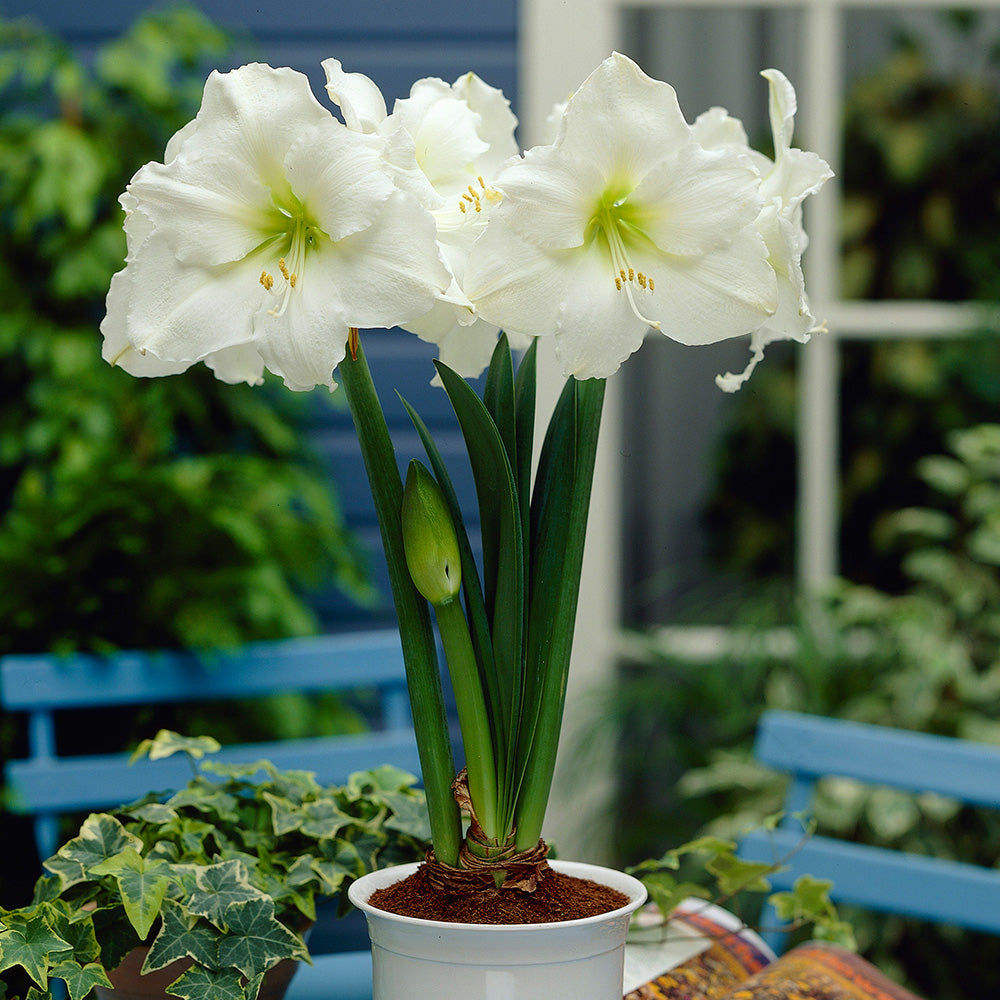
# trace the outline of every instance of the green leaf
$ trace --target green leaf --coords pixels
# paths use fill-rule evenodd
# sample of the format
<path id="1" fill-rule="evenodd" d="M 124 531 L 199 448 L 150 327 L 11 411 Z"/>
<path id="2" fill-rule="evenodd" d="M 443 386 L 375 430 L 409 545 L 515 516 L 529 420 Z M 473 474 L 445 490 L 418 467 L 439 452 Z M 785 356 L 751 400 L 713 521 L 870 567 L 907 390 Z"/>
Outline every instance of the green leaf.
<path id="1" fill-rule="evenodd" d="M 410 790 L 419 782 L 416 776 L 402 769 L 386 764 L 371 770 L 355 772 L 349 776 L 346 788 L 348 795 L 353 798 L 364 797 L 382 798 L 381 793 L 397 793 L 404 789 Z M 407 791 L 408 795 L 416 795 L 414 791 Z"/>
<path id="2" fill-rule="evenodd" d="M 218 819 L 230 823 L 239 824 L 240 818 L 237 799 L 217 786 L 208 783 L 192 782 L 189 786 L 177 792 L 167 800 L 167 805 L 176 810 L 191 808 L 208 815 L 214 814 Z"/>
<path id="3" fill-rule="evenodd" d="M 0 931 L 0 970 L 20 965 L 43 990 L 48 986 L 48 962 L 50 954 L 66 951 L 70 945 L 53 931 L 45 917 L 43 909 L 24 917 L 4 916 L 3 921 L 4 927 Z"/>
<path id="4" fill-rule="evenodd" d="M 57 877 L 63 890 L 73 885 L 94 879 L 96 866 L 130 848 L 137 851 L 142 849 L 142 841 L 129 831 L 113 816 L 102 814 L 91 814 L 82 824 L 79 835 L 69 841 L 51 858 L 43 865 Z"/>
<path id="5" fill-rule="evenodd" d="M 197 890 L 191 893 L 187 902 L 188 910 L 192 913 L 204 917 L 220 928 L 225 928 L 229 906 L 233 904 L 264 898 L 264 894 L 251 884 L 247 867 L 243 862 L 234 859 L 206 866 L 195 866 L 195 879 Z"/>
<path id="6" fill-rule="evenodd" d="M 304 835 L 320 839 L 335 837 L 341 830 L 355 822 L 354 818 L 343 811 L 332 801 L 325 800 L 305 804 L 302 809 L 303 818 L 299 829 Z"/>
<path id="7" fill-rule="evenodd" d="M 516 752 L 525 769 L 516 819 L 518 849 L 532 848 L 540 836 L 555 765 L 573 639 L 584 546 L 605 387 L 604 379 L 577 380 L 572 378 L 566 382 L 549 423 L 539 461 L 531 507 L 531 560 L 525 670 L 525 704 L 538 707 L 536 717 L 529 721 Z"/>
<path id="8" fill-rule="evenodd" d="M 206 755 L 218 752 L 221 747 L 216 740 L 208 736 L 186 737 L 171 731 L 163 729 L 151 740 L 143 740 L 129 759 L 134 762 L 145 757 L 153 761 L 166 758 L 180 752 L 185 753 L 193 759 L 200 759 Z"/>
<path id="9" fill-rule="evenodd" d="M 533 447 L 537 385 L 537 339 L 533 339 L 518 368 L 515 384 L 514 397 L 516 435 L 516 476 L 521 506 L 521 516 L 524 544 L 525 560 L 530 559 L 530 506 Z"/>
<path id="10" fill-rule="evenodd" d="M 239 972 L 232 969 L 212 970 L 194 965 L 168 987 L 169 995 L 180 997 L 184 1000 L 246 1000 L 246 996 Z"/>
<path id="11" fill-rule="evenodd" d="M 166 804 L 158 802 L 149 802 L 137 807 L 122 811 L 128 816 L 150 824 L 163 825 L 178 818 L 178 814 L 176 810 Z"/>
<path id="12" fill-rule="evenodd" d="M 236 967 L 249 979 L 265 971 L 282 959 L 300 957 L 305 953 L 301 941 L 275 918 L 273 901 L 267 897 L 235 903 L 228 907 L 225 918 L 230 932 L 219 941 L 219 965 Z"/>
<path id="13" fill-rule="evenodd" d="M 525 572 L 519 498 L 512 468 L 501 434 L 485 406 L 470 386 L 448 367 L 436 361 L 436 368 L 458 418 L 472 467 L 479 504 L 483 549 L 483 580 L 486 606 L 490 627 L 500 703 L 491 707 L 494 714 L 498 708 L 501 728 L 508 735 L 507 747 L 515 745 L 514 726 L 519 718 L 523 694 L 523 665 Z"/>
<path id="14" fill-rule="evenodd" d="M 747 861 L 730 854 L 721 854 L 710 859 L 705 866 L 706 870 L 716 878 L 721 893 L 725 896 L 731 896 L 743 891 L 756 892 L 765 892 L 771 889 L 766 877 L 776 871 L 775 865 L 762 862 Z"/>
<path id="15" fill-rule="evenodd" d="M 695 884 L 686 882 L 679 882 L 667 872 L 662 870 L 642 876 L 641 881 L 647 890 L 650 902 L 656 905 L 665 919 L 670 915 L 680 902 L 692 896 L 708 898 L 708 894 L 704 888 Z"/>
<path id="16" fill-rule="evenodd" d="M 518 438 L 516 420 L 513 363 L 507 335 L 502 332 L 493 351 L 488 369 L 482 400 L 500 435 L 504 450 L 513 469 L 518 469 L 517 454 Z"/>
<path id="17" fill-rule="evenodd" d="M 382 823 L 385 829 L 392 830 L 405 834 L 419 841 L 429 840 L 430 833 L 429 820 L 425 800 L 411 793 L 389 793 L 384 798 L 392 813 Z"/>
<path id="18" fill-rule="evenodd" d="M 178 902 L 168 899 L 163 902 L 161 910 L 162 925 L 148 953 L 143 965 L 143 973 L 159 970 L 179 959 L 189 958 L 198 964 L 210 968 L 215 968 L 218 963 L 218 930 L 188 911 Z"/>
<path id="19" fill-rule="evenodd" d="M 112 988 L 112 984 L 102 966 L 98 963 L 94 962 L 82 965 L 75 961 L 58 962 L 51 970 L 52 976 L 64 980 L 70 1000 L 85 1000 L 96 986 Z"/>
<path id="20" fill-rule="evenodd" d="M 156 859 L 150 860 L 144 858 L 130 845 L 118 854 L 93 867 L 94 874 L 113 876 L 117 884 L 127 916 L 140 939 L 145 939 L 159 913 L 161 905 L 167 890 L 174 881 L 171 868 L 167 862 Z"/>

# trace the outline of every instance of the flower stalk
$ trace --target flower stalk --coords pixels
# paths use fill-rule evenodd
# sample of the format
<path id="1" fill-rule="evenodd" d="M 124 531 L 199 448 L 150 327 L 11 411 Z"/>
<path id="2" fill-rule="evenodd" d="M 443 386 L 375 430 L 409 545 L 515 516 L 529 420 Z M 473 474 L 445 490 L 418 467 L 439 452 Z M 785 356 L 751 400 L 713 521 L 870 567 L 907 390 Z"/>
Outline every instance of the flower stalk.
<path id="1" fill-rule="evenodd" d="M 410 703 L 426 793 L 435 855 L 447 864 L 457 865 L 461 839 L 460 813 L 450 790 L 455 771 L 432 628 L 427 605 L 407 572 L 400 514 L 403 486 L 383 411 L 360 343 L 355 333 L 352 337 L 352 349 L 338 367 L 359 440 L 382 538 L 403 649 Z"/>

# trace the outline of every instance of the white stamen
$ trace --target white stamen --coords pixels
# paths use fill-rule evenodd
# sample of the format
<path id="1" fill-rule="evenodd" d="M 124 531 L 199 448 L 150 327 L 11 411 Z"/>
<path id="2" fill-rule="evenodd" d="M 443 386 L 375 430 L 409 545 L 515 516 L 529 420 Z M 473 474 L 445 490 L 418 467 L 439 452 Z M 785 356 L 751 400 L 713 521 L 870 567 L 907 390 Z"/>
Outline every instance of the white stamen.
<path id="1" fill-rule="evenodd" d="M 639 309 L 635 301 L 634 288 L 636 284 L 645 292 L 652 293 L 655 287 L 654 280 L 643 272 L 636 270 L 628 261 L 626 249 L 619 230 L 617 221 L 612 218 L 605 218 L 601 227 L 607 239 L 613 265 L 615 270 L 614 277 L 616 289 L 625 292 L 631 310 L 636 317 L 657 330 L 662 326 L 659 321 L 648 318 Z"/>

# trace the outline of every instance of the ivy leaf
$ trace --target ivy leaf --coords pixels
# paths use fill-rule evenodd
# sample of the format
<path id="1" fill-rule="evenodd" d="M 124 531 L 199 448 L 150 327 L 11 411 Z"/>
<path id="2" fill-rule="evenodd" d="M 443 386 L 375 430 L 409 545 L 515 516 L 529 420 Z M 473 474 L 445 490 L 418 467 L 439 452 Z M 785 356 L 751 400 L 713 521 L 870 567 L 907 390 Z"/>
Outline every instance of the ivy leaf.
<path id="1" fill-rule="evenodd" d="M 210 970 L 195 964 L 168 987 L 169 995 L 183 998 L 183 1000 L 245 1000 L 246 995 L 241 980 L 240 974 L 232 969 Z"/>
<path id="2" fill-rule="evenodd" d="M 176 810 L 166 804 L 158 802 L 149 802 L 140 806 L 126 810 L 126 815 L 148 823 L 165 824 L 178 818 L 178 814 Z"/>
<path id="3" fill-rule="evenodd" d="M 142 840 L 127 831 L 115 817 L 105 813 L 89 815 L 81 827 L 80 834 L 68 842 L 51 858 L 44 863 L 45 867 L 59 878 L 62 890 L 79 883 L 93 880 L 93 870 L 103 862 L 118 855 L 128 847 L 137 851 L 142 848 Z"/>
<path id="4" fill-rule="evenodd" d="M 335 837 L 341 830 L 355 822 L 355 818 L 344 812 L 333 801 L 326 800 L 306 803 L 302 810 L 303 818 L 299 831 L 318 840 Z"/>
<path id="5" fill-rule="evenodd" d="M 100 963 L 94 962 L 82 966 L 76 961 L 63 961 L 52 967 L 51 972 L 52 976 L 64 980 L 70 1000 L 84 1000 L 97 985 L 112 989 L 112 984 Z"/>
<path id="6" fill-rule="evenodd" d="M 746 861 L 730 853 L 719 855 L 710 859 L 705 865 L 706 870 L 717 878 L 720 892 L 725 896 L 730 896 L 743 891 L 758 892 L 767 892 L 770 887 L 766 876 L 775 873 L 775 866 L 770 863 Z"/>
<path id="7" fill-rule="evenodd" d="M 191 913 L 204 917 L 220 928 L 225 928 L 227 918 L 226 911 L 231 904 L 264 898 L 264 894 L 250 883 L 247 868 L 241 861 L 236 859 L 196 868 L 195 874 L 196 890 L 191 893 L 187 905 Z"/>
<path id="8" fill-rule="evenodd" d="M 304 957 L 305 951 L 301 941 L 274 917 L 274 902 L 269 898 L 264 897 L 232 904 L 225 912 L 229 933 L 219 941 L 219 966 L 232 966 L 238 969 L 249 979 L 259 975 L 284 958 Z"/>
<path id="9" fill-rule="evenodd" d="M 406 834 L 418 840 L 427 841 L 431 839 L 431 830 L 426 804 L 422 798 L 411 794 L 401 792 L 386 794 L 385 801 L 393 813 L 383 821 L 384 828 Z"/>
<path id="10" fill-rule="evenodd" d="M 169 730 L 161 729 L 153 739 L 143 740 L 131 756 L 130 763 L 145 757 L 152 761 L 167 758 L 179 752 L 187 753 L 192 759 L 200 759 L 207 754 L 218 752 L 221 747 L 215 739 L 206 736 L 194 737 L 185 737 Z"/>
<path id="11" fill-rule="evenodd" d="M 159 913 L 161 904 L 168 888 L 172 883 L 171 866 L 163 860 L 144 858 L 130 845 L 117 855 L 91 868 L 95 874 L 112 876 L 117 883 L 126 913 L 140 939 L 145 939 Z"/>
<path id="12" fill-rule="evenodd" d="M 214 969 L 218 963 L 218 930 L 204 923 L 174 900 L 165 899 L 161 909 L 162 925 L 148 953 L 143 965 L 143 974 L 161 969 L 178 959 L 190 958 L 199 965 Z"/>
<path id="13" fill-rule="evenodd" d="M 265 790 L 263 797 L 271 807 L 272 827 L 275 835 L 281 836 L 299 829 L 303 821 L 303 810 L 301 802 L 294 802 L 285 797 L 280 797 Z"/>
<path id="14" fill-rule="evenodd" d="M 353 798 L 369 797 L 378 798 L 380 793 L 398 793 L 402 790 L 412 788 L 418 780 L 413 774 L 391 765 L 383 765 L 371 770 L 355 772 L 349 776 L 346 788 L 349 796 Z"/>
<path id="15" fill-rule="evenodd" d="M 75 961 L 85 964 L 99 961 L 101 957 L 101 947 L 97 940 L 93 921 L 88 914 L 81 917 L 79 911 L 69 912 L 69 904 L 60 899 L 57 904 L 47 911 L 50 926 L 55 933 L 67 943 Z M 58 907 L 66 907 L 65 911 Z"/>
<path id="16" fill-rule="evenodd" d="M 47 971 L 49 954 L 66 951 L 70 945 L 54 932 L 45 918 L 43 910 L 39 910 L 26 917 L 7 916 L 3 918 L 6 927 L 0 931 L 0 969 L 20 965 L 41 988 L 46 990 L 48 982 Z"/>
<path id="17" fill-rule="evenodd" d="M 804 916 L 821 915 L 830 909 L 829 891 L 833 883 L 829 880 L 820 880 L 808 875 L 803 875 L 796 879 L 792 890 L 773 894 L 769 899 L 779 917 L 785 921 L 797 921 Z"/>
<path id="18" fill-rule="evenodd" d="M 705 889 L 692 883 L 679 882 L 667 872 L 662 870 L 643 876 L 641 880 L 646 888 L 651 902 L 656 905 L 663 917 L 668 917 L 681 901 L 691 896 L 698 896 L 707 899 L 709 895 Z"/>
<path id="19" fill-rule="evenodd" d="M 210 782 L 193 782 L 169 798 L 166 804 L 174 809 L 191 808 L 207 814 L 213 814 L 222 820 L 237 824 L 241 822 L 236 798 Z"/>

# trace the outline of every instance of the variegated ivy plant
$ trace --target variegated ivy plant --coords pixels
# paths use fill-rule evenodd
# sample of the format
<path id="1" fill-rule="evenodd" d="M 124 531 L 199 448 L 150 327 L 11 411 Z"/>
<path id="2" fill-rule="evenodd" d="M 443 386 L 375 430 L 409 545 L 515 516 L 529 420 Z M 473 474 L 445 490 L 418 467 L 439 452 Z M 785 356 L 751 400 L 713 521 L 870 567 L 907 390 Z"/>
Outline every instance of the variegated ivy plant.
<path id="1" fill-rule="evenodd" d="M 111 986 L 108 976 L 137 945 L 150 945 L 142 971 L 160 970 L 180 958 L 194 961 L 169 987 L 170 994 L 190 1000 L 253 1000 L 268 969 L 283 959 L 307 957 L 302 931 L 316 918 L 315 897 L 336 897 L 354 879 L 378 867 L 422 858 L 430 834 L 423 797 L 412 776 L 388 766 L 352 775 L 345 786 L 322 787 L 308 771 L 281 771 L 265 760 L 240 766 L 196 761 L 219 746 L 208 737 L 187 739 L 164 730 L 135 753 L 155 759 L 184 751 L 196 773 L 187 786 L 171 794 L 151 794 L 113 813 L 90 814 L 77 835 L 46 861 L 31 904 L 12 911 L 0 909 L 0 972 L 19 966 L 33 982 L 25 1000 L 49 1000 L 52 977 L 65 980 L 70 1000 L 83 1000 L 96 985 Z"/>

